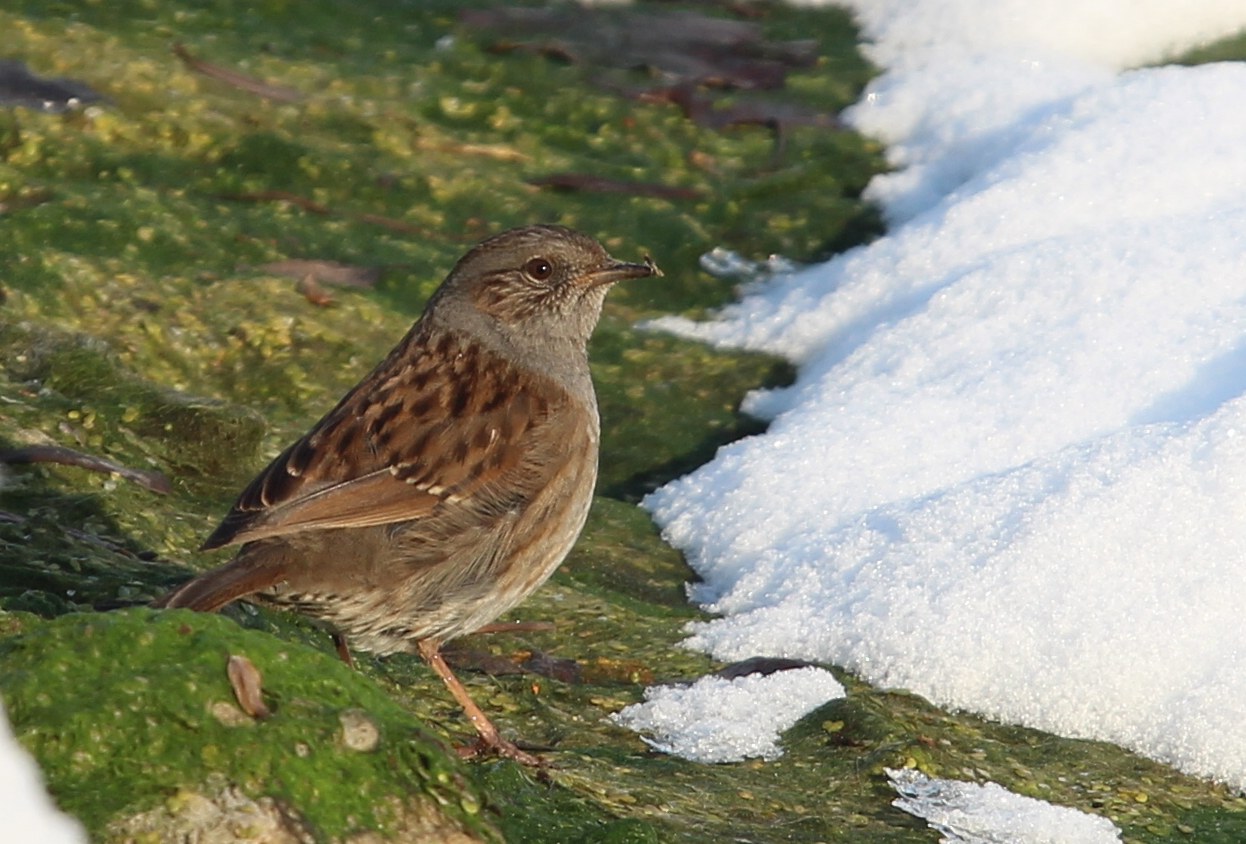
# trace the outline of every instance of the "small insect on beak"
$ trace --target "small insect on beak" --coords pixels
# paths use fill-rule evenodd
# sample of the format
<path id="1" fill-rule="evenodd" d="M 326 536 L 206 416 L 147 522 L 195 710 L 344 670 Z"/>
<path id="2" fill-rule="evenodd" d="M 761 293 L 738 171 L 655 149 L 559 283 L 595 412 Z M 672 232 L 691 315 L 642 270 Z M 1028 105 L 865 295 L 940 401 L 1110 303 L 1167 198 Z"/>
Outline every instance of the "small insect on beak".
<path id="1" fill-rule="evenodd" d="M 591 274 L 590 286 L 595 287 L 605 284 L 611 284 L 628 279 L 650 277 L 659 277 L 664 275 L 650 256 L 645 255 L 642 263 L 613 262 Z"/>

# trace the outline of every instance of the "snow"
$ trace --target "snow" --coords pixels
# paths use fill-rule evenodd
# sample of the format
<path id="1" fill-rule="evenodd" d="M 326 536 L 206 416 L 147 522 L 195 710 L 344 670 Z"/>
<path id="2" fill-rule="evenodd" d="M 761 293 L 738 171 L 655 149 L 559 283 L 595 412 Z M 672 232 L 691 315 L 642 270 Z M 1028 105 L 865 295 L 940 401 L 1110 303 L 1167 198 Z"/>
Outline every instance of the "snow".
<path id="1" fill-rule="evenodd" d="M 47 795 L 38 766 L 17 741 L 13 734 L 5 710 L 0 705 L 0 796 L 0 842 L 39 842 L 43 844 L 78 844 L 87 840 L 85 833 L 78 822 L 60 813 Z"/>
<path id="2" fill-rule="evenodd" d="M 778 741 L 781 733 L 792 726 L 802 717 L 829 700 L 843 697 L 844 689 L 828 671 L 814 666 L 766 674 L 752 674 L 732 679 L 710 676 L 701 678 L 689 686 L 665 686 L 646 689 L 644 702 L 627 707 L 612 717 L 614 721 L 625 727 L 655 736 L 645 740 L 656 749 L 695 761 L 709 763 L 736 762 L 753 756 L 772 760 L 780 755 Z"/>
<path id="3" fill-rule="evenodd" d="M 1246 601 L 1246 155 L 1245 64 L 1135 67 L 1246 27 L 1246 5 L 1237 0 L 1174 5 L 1160 0 L 854 0 L 874 58 L 885 70 L 847 117 L 857 128 L 884 140 L 897 171 L 875 178 L 867 193 L 885 209 L 889 234 L 828 262 L 756 285 L 712 322 L 660 319 L 659 327 L 710 342 L 783 354 L 799 365 L 794 386 L 750 395 L 744 407 L 771 422 L 767 433 L 725 447 L 711 463 L 649 496 L 645 505 L 703 579 L 691 596 L 720 618 L 693 627 L 689 644 L 726 661 L 768 654 L 842 665 L 883 686 L 908 688 L 938 703 L 1067 735 L 1108 740 L 1196 774 L 1246 788 L 1246 684 L 1241 617 Z"/>
<path id="4" fill-rule="evenodd" d="M 1121 832 L 1107 819 L 1011 792 L 995 783 L 977 784 L 945 779 L 932 779 L 913 769 L 888 770 L 887 774 L 893 786 L 900 795 L 891 805 L 927 821 L 932 828 L 942 833 L 941 844 L 1118 844 Z"/>

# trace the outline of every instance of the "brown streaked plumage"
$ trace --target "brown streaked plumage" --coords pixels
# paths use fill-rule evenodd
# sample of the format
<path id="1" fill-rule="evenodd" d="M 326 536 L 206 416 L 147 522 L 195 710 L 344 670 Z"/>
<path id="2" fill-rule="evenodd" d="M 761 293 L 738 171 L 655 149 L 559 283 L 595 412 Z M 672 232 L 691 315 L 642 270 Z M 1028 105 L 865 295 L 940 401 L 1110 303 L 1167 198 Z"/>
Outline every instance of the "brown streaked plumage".
<path id="1" fill-rule="evenodd" d="M 617 281 L 661 274 L 653 263 L 616 262 L 594 239 L 560 226 L 532 226 L 504 232 L 479 244 L 458 262 L 407 335 L 391 353 L 303 437 L 291 445 L 250 483 L 203 549 L 242 545 L 233 561 L 190 581 L 157 601 L 156 606 L 212 611 L 248 595 L 328 621 L 358 649 L 374 652 L 417 651 L 438 672 L 481 734 L 471 753 L 485 748 L 533 765 L 539 761 L 500 737 L 438 653 L 441 643 L 487 624 L 538 588 L 564 559 L 584 525 L 596 480 L 599 420 L 585 349 L 609 287 Z"/>

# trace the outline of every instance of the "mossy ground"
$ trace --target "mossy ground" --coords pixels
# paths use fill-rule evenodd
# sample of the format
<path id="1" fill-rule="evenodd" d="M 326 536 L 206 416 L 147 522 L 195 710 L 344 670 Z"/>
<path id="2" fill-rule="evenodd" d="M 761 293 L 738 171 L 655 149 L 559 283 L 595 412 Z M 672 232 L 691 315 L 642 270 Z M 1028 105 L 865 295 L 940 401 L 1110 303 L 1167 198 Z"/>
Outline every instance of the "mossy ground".
<path id="1" fill-rule="evenodd" d="M 164 808 L 171 816 L 193 794 L 212 799 L 226 784 L 251 797 L 275 800 L 292 816 L 289 829 L 335 840 L 370 829 L 435 831 L 446 837 L 491 833 L 481 817 L 483 802 L 441 742 L 427 733 L 408 711 L 334 657 L 242 627 L 221 616 L 133 609 L 109 613 L 70 613 L 49 621 L 9 614 L 9 633 L 0 645 L 0 685 L 10 717 L 45 768 L 58 799 L 97 832 L 127 816 Z M 262 721 L 243 712 L 227 679 L 227 662 L 238 655 L 261 667 L 263 699 L 271 714 Z M 376 737 L 361 741 L 346 734 L 359 723 Z"/>
<path id="2" fill-rule="evenodd" d="M 19 735 L 44 764 L 54 796 L 101 840 L 125 838 L 125 819 L 179 804 L 180 795 L 224 780 L 292 808 L 316 838 L 335 841 L 370 828 L 411 836 L 410 809 L 377 796 L 419 797 L 470 834 L 519 841 L 934 841 L 921 823 L 891 808 L 882 767 L 914 764 L 935 775 L 995 780 L 1014 790 L 1108 815 L 1134 840 L 1236 841 L 1246 837 L 1246 802 L 1227 791 L 1103 744 L 1073 741 L 938 710 L 912 695 L 870 688 L 845 675 L 849 696 L 812 714 L 786 736 L 787 755 L 775 762 L 704 767 L 659 755 L 606 718 L 653 682 L 698 677 L 717 666 L 678 647 L 684 623 L 700 616 L 684 601 L 682 584 L 692 576 L 633 503 L 649 489 L 707 459 L 719 444 L 759 429 L 735 409 L 747 389 L 790 379 L 790 367 L 764 356 L 724 354 L 631 327 L 656 313 L 697 313 L 732 299 L 733 289 L 697 270 L 697 256 L 715 246 L 810 261 L 877 231 L 877 216 L 857 195 L 881 163 L 877 145 L 849 133 L 803 125 L 785 129 L 781 147 L 765 127 L 705 128 L 667 104 L 638 102 L 597 86 L 598 71 L 529 53 L 492 54 L 487 38 L 456 24 L 455 3 L 206 2 L 13 0 L 0 11 L 0 56 L 24 60 L 39 74 L 83 80 L 108 100 L 67 114 L 0 109 L 0 448 L 53 442 L 168 475 L 174 491 L 163 497 L 116 477 L 49 465 L 10 468 L 0 499 L 0 688 Z M 389 349 L 469 243 L 507 227 L 545 219 L 598 234 L 623 259 L 652 253 L 668 275 L 613 292 L 592 350 L 605 424 L 600 495 L 583 539 L 564 568 L 516 617 L 557 621 L 557 631 L 474 637 L 464 645 L 509 657 L 536 650 L 578 662 L 586 682 L 572 685 L 536 676 L 469 677 L 474 696 L 511 733 L 553 748 L 550 784 L 499 761 L 463 766 L 438 754 L 419 724 L 443 740 L 466 740 L 467 727 L 436 680 L 413 658 L 361 659 L 356 673 L 335 662 L 324 633 L 296 618 L 244 611 L 213 619 L 129 609 L 223 557 L 194 553 L 243 482 Z M 872 71 L 857 55 L 853 25 L 840 11 L 760 6 L 757 22 L 770 39 L 817 38 L 822 59 L 765 96 L 829 114 L 854 100 Z M 327 308 L 261 266 L 292 257 L 383 267 L 374 291 L 335 290 Z M 210 704 L 231 701 L 223 660 L 240 651 L 260 666 L 275 714 L 269 721 L 225 725 Z M 691 188 L 696 196 L 680 199 L 538 190 L 528 179 L 567 171 Z M 199 58 L 304 92 L 300 102 L 273 102 L 192 72 L 170 50 L 177 41 Z M 382 726 L 376 753 L 345 752 L 336 743 L 340 712 L 359 709 Z M 609 81 L 657 84 L 639 71 Z M 1240 55 L 1240 42 L 1207 55 Z"/>

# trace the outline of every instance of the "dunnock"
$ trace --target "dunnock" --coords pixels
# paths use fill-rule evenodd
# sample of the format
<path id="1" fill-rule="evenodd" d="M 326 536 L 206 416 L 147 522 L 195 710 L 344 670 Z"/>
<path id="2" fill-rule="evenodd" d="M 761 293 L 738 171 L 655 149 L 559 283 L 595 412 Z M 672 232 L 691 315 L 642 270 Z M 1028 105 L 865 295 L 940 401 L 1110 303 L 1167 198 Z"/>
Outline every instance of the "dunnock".
<path id="1" fill-rule="evenodd" d="M 589 510 L 597 472 L 600 422 L 585 349 L 610 286 L 619 281 L 662 274 L 647 255 L 643 263 L 619 263 L 589 236 L 558 226 L 544 225 L 514 229 L 485 240 L 461 258 L 400 344 L 303 437 L 291 445 L 250 483 L 202 549 L 242 545 L 232 562 L 195 578 L 155 602 L 157 606 L 212 611 L 245 596 L 308 614 L 329 623 L 357 649 L 380 654 L 416 650 L 440 676 L 480 733 L 463 755 L 489 750 L 531 765 L 540 761 L 502 738 L 448 667 L 438 650 L 445 641 L 483 627 L 537 589 L 562 562 L 580 533 Z"/>

